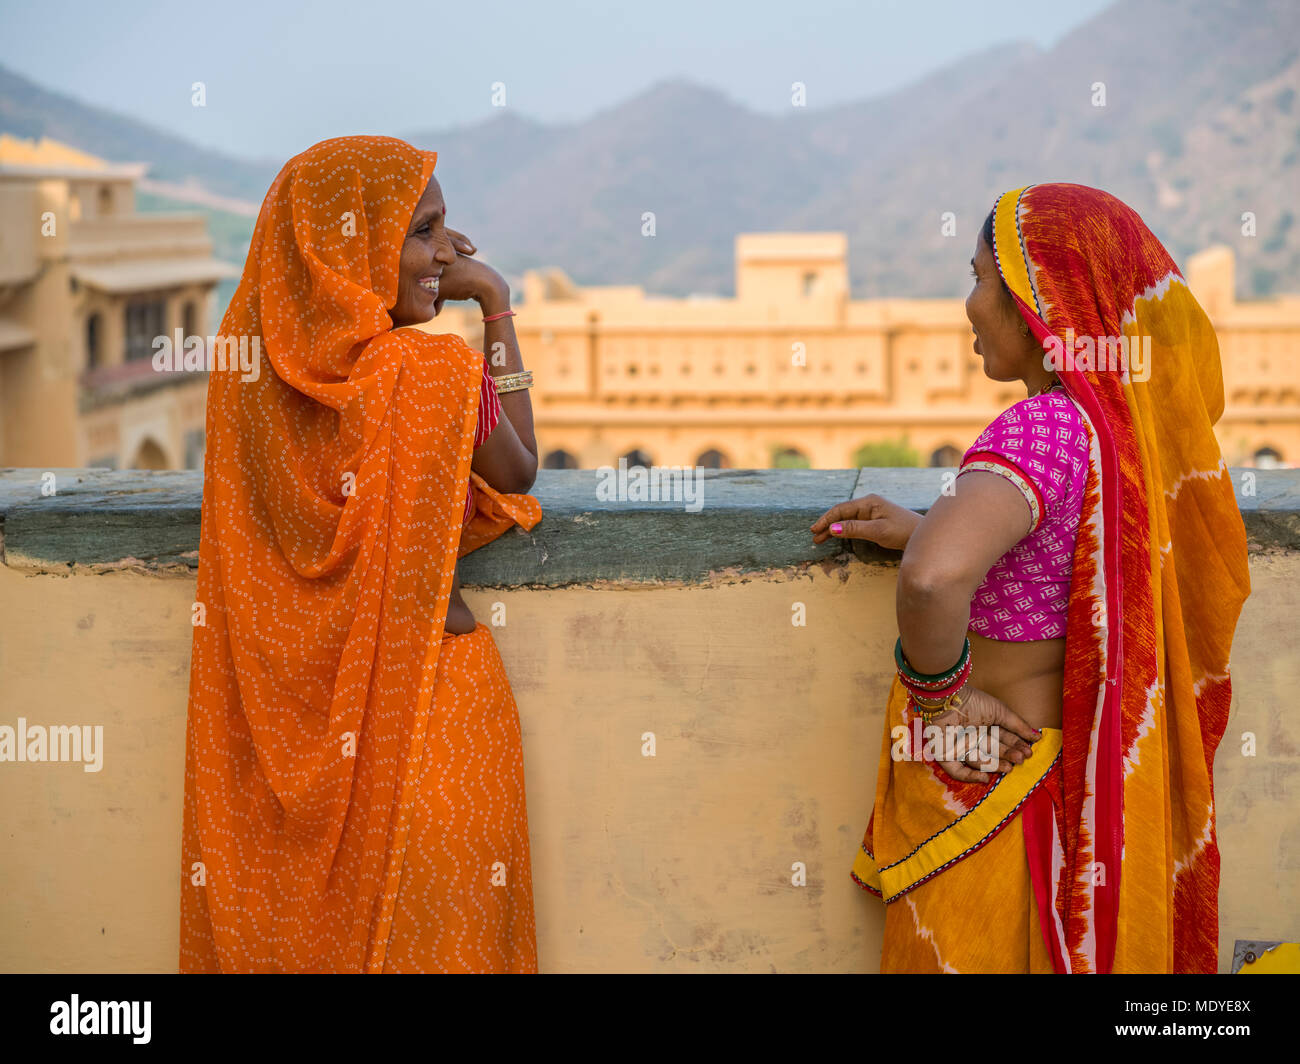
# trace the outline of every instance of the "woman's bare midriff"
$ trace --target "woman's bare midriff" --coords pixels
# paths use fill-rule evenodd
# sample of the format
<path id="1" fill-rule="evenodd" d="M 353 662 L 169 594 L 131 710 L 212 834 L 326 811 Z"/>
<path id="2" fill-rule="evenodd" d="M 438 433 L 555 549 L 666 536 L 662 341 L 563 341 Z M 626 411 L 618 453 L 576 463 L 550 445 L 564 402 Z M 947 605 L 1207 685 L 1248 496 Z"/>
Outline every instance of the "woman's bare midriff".
<path id="1" fill-rule="evenodd" d="M 1062 702 L 1065 638 L 1017 642 L 992 640 L 971 632 L 972 661 L 971 684 L 999 699 L 1034 728 L 1061 728 Z"/>
<path id="2" fill-rule="evenodd" d="M 460 589 L 459 568 L 458 564 L 455 573 L 450 597 L 450 601 L 445 624 L 445 632 L 452 634 L 467 634 L 476 630 L 476 621 L 467 605 L 463 600 Z"/>

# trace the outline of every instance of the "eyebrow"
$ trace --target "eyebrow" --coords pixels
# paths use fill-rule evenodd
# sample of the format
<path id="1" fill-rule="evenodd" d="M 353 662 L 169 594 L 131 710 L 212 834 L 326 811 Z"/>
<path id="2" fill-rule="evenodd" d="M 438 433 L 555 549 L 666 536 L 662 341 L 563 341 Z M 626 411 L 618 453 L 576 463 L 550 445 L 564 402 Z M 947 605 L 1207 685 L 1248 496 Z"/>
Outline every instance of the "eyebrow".
<path id="1" fill-rule="evenodd" d="M 440 215 L 441 213 L 445 219 L 446 211 L 445 203 L 441 208 L 435 209 L 424 216 L 413 219 L 412 226 L 412 231 L 416 230 L 424 224 L 432 221 Z"/>

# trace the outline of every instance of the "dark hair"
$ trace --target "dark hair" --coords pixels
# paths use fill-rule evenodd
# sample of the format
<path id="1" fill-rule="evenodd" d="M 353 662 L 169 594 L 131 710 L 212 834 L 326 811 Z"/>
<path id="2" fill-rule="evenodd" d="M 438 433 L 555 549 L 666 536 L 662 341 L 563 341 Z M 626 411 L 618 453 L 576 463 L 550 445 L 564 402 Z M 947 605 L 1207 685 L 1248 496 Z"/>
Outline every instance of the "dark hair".
<path id="1" fill-rule="evenodd" d="M 981 234 L 983 239 L 988 246 L 991 252 L 994 251 L 994 238 L 993 233 L 995 208 L 990 211 L 985 220 L 982 227 Z M 1010 292 L 1005 280 L 1002 276 L 1000 269 L 998 269 L 998 276 L 1004 290 Z M 995 255 L 995 266 L 996 264 L 996 253 Z"/>

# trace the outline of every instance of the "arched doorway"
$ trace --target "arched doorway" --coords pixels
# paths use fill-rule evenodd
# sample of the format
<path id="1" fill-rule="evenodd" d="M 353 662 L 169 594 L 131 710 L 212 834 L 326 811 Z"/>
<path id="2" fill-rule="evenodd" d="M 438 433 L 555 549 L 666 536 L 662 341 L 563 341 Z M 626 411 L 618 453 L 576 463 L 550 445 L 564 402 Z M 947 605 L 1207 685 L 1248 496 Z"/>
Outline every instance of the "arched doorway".
<path id="1" fill-rule="evenodd" d="M 698 455 L 695 463 L 697 467 L 708 469 L 724 469 L 731 468 L 731 463 L 727 455 L 719 450 L 710 448 Z"/>
<path id="2" fill-rule="evenodd" d="M 140 445 L 134 458 L 128 468 L 147 470 L 166 470 L 168 466 L 166 455 L 159 444 L 151 438 L 146 438 Z"/>
<path id="3" fill-rule="evenodd" d="M 951 444 L 945 444 L 935 450 L 930 457 L 929 466 L 933 468 L 940 467 L 954 467 L 960 465 L 964 452 Z"/>
<path id="4" fill-rule="evenodd" d="M 789 446 L 778 446 L 773 448 L 771 468 L 778 469 L 807 469 L 811 467 L 810 461 L 806 455 L 797 448 Z"/>
<path id="5" fill-rule="evenodd" d="M 852 454 L 851 467 L 897 468 L 909 468 L 921 466 L 921 455 L 904 438 L 899 440 L 888 439 L 869 442 L 862 445 Z"/>
<path id="6" fill-rule="evenodd" d="M 543 461 L 543 469 L 572 470 L 579 468 L 578 460 L 574 455 L 562 449 L 556 449 L 547 453 Z"/>
<path id="7" fill-rule="evenodd" d="M 1265 446 L 1256 450 L 1253 455 L 1255 468 L 1262 469 L 1268 469 L 1285 468 L 1281 453 L 1273 447 Z"/>
<path id="8" fill-rule="evenodd" d="M 626 461 L 627 467 L 631 468 L 639 466 L 648 468 L 652 466 L 653 461 L 650 455 L 638 448 L 634 448 L 620 457 L 620 461 Z"/>

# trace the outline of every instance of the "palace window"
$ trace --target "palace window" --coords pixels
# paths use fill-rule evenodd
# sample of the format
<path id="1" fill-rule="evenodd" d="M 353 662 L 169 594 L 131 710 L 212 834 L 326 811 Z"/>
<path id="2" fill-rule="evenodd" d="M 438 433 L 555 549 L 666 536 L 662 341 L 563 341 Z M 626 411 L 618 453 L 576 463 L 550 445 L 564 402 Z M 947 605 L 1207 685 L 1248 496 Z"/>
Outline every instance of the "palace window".
<path id="1" fill-rule="evenodd" d="M 164 335 L 165 301 L 161 298 L 129 300 L 126 306 L 125 356 L 128 361 L 151 358 L 154 352 L 153 344 L 157 337 Z"/>
<path id="2" fill-rule="evenodd" d="M 86 322 L 86 368 L 91 371 L 102 364 L 103 357 L 102 346 L 102 330 L 100 313 L 96 312 L 88 316 Z"/>

